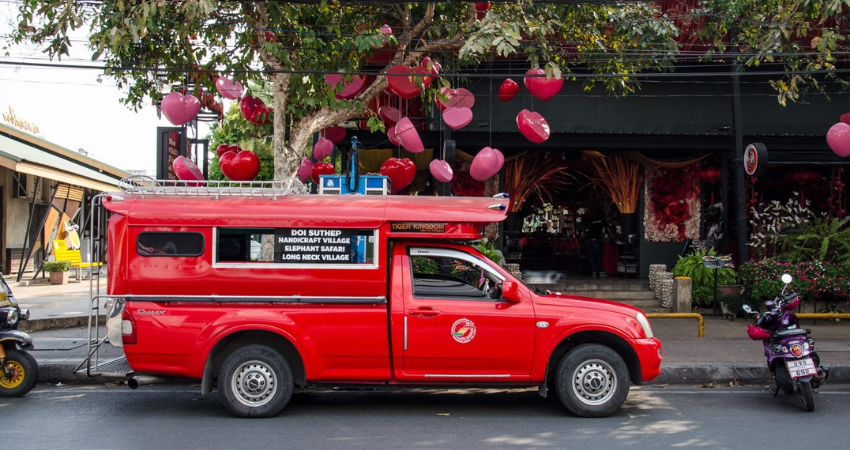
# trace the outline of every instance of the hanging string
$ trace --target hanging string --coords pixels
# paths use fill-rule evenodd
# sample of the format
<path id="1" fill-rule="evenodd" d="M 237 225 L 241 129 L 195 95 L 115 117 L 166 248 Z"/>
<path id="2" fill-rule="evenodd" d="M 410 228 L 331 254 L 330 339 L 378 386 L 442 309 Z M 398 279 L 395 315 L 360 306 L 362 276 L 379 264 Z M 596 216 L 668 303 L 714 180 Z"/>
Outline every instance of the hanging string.
<path id="1" fill-rule="evenodd" d="M 488 99 L 489 109 L 488 125 L 489 143 L 489 147 L 493 147 L 492 140 L 492 132 L 493 128 L 492 119 L 493 103 L 494 99 L 493 92 L 493 77 L 490 78 L 489 95 Z M 493 61 L 490 64 L 490 70 L 491 76 L 493 69 Z"/>

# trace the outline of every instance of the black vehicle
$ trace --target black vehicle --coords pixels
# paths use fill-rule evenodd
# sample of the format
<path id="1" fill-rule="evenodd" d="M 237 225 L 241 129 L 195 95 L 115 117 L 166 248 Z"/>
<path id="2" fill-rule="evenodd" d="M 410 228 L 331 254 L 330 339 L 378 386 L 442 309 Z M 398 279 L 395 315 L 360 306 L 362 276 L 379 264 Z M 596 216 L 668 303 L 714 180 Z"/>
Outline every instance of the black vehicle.
<path id="1" fill-rule="evenodd" d="M 0 368 L 0 397 L 19 397 L 24 395 L 33 388 L 38 377 L 38 366 L 35 358 L 25 351 L 32 348 L 32 339 L 27 333 L 17 330 L 19 321 L 29 319 L 29 310 L 21 310 L 5 280 L 0 275 L 0 319 Z"/>

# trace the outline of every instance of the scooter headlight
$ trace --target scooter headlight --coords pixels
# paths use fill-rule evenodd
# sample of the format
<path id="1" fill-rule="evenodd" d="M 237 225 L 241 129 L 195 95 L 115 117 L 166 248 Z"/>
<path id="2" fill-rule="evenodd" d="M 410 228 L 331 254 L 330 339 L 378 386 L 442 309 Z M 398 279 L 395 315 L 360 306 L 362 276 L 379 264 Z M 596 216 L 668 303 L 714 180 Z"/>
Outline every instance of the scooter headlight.
<path id="1" fill-rule="evenodd" d="M 635 316 L 636 321 L 639 323 L 643 330 L 646 338 L 653 338 L 653 334 L 648 320 L 645 315 L 641 312 L 637 312 Z"/>
<path id="2" fill-rule="evenodd" d="M 6 322 L 8 326 L 13 327 L 18 323 L 19 319 L 19 314 L 17 310 L 18 309 L 12 309 L 8 314 L 6 318 Z"/>

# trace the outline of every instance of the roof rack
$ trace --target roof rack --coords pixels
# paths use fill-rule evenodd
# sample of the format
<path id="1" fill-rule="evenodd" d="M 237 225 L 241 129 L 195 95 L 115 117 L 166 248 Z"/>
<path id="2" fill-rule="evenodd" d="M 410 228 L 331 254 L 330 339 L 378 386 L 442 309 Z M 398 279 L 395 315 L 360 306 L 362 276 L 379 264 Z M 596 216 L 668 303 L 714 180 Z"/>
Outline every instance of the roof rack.
<path id="1" fill-rule="evenodd" d="M 198 181 L 178 180 L 158 180 L 145 176 L 132 176 L 119 181 L 118 185 L 122 192 L 129 194 L 146 195 L 210 196 L 215 198 L 224 197 L 270 197 L 274 199 L 282 196 L 308 193 L 308 189 L 298 178 L 290 178 L 278 181 L 222 181 L 202 180 Z"/>

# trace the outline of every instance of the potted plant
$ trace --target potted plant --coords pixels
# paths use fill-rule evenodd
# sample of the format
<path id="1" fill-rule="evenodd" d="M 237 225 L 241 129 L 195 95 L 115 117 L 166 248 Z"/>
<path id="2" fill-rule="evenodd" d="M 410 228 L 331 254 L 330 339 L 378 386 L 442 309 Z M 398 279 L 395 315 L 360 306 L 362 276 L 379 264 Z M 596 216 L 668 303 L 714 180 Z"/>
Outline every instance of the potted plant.
<path id="1" fill-rule="evenodd" d="M 730 293 L 720 287 L 734 285 L 737 276 L 733 268 L 723 268 L 713 269 L 705 266 L 703 256 L 716 256 L 716 252 L 712 249 L 707 250 L 698 250 L 685 256 L 679 256 L 679 260 L 672 270 L 675 277 L 690 277 L 693 281 L 693 302 L 702 307 L 710 306 L 714 303 L 715 289 L 716 284 L 719 299 L 723 299 L 723 295 L 730 295 L 740 287 L 732 287 Z"/>
<path id="2" fill-rule="evenodd" d="M 45 261 L 42 267 L 44 271 L 50 273 L 50 284 L 54 285 L 58 285 L 67 283 L 71 266 L 71 261 Z"/>

